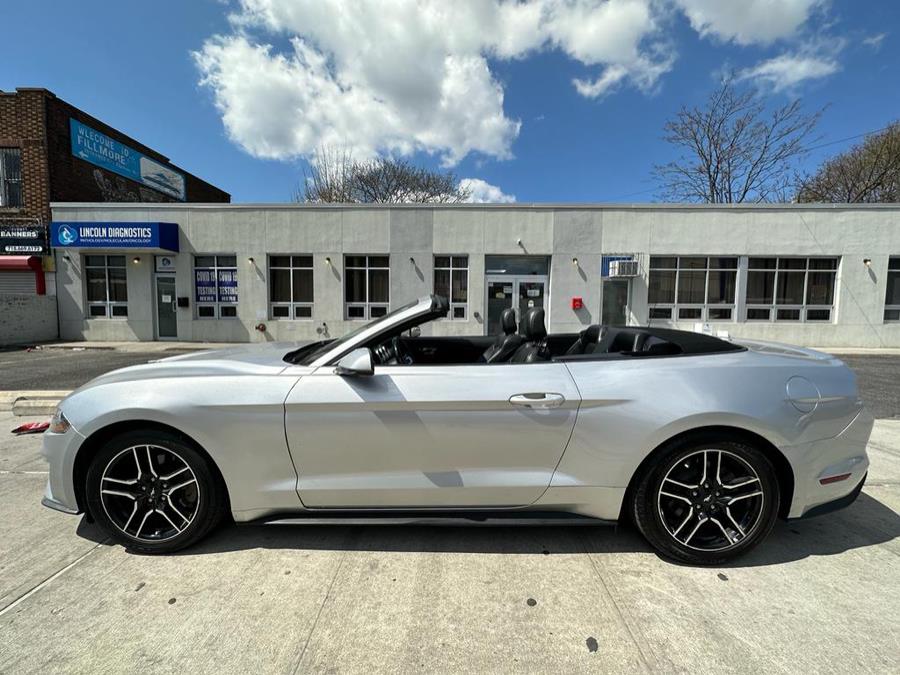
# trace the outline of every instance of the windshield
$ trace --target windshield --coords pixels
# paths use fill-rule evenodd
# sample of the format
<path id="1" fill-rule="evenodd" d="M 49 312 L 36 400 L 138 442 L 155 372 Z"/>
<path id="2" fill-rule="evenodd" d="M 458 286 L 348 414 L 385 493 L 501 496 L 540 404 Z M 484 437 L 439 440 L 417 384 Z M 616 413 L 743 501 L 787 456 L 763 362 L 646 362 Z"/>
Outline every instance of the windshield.
<path id="1" fill-rule="evenodd" d="M 350 341 L 363 332 L 374 326 L 388 321 L 398 314 L 417 305 L 419 301 L 417 300 L 406 304 L 373 321 L 363 324 L 354 330 L 335 340 L 328 340 L 307 345 L 286 355 L 283 360 L 296 365 L 309 365 L 325 353 Z"/>

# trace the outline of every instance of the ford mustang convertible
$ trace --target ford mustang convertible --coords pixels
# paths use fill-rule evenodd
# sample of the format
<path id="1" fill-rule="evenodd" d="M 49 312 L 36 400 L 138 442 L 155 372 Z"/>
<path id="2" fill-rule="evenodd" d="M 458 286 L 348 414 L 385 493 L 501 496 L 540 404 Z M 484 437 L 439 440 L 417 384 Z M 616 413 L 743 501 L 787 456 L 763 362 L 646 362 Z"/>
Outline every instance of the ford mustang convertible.
<path id="1" fill-rule="evenodd" d="M 598 524 L 630 519 L 659 553 L 692 564 L 718 564 L 751 550 L 767 536 L 777 519 L 813 516 L 850 504 L 861 491 L 868 466 L 866 447 L 873 423 L 858 397 L 854 374 L 839 360 L 813 350 L 657 328 L 590 326 L 579 334 L 546 334 L 543 308 L 525 310 L 518 325 L 512 309 L 503 314 L 501 335 L 481 337 L 430 337 L 428 323 L 447 315 L 447 299 L 426 296 L 338 339 L 298 346 L 273 344 L 179 356 L 111 372 L 86 384 L 61 402 L 43 444 L 51 472 L 43 504 L 70 514 L 85 513 L 115 539 L 136 552 L 169 553 L 201 540 L 226 516 L 238 522 Z"/>

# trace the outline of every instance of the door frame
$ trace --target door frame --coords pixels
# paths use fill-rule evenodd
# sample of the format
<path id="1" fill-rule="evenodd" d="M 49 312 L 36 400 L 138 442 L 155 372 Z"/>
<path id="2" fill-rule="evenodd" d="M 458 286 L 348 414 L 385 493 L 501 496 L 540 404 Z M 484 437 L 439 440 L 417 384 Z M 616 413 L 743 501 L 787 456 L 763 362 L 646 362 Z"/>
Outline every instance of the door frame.
<path id="1" fill-rule="evenodd" d="M 486 274 L 484 280 L 484 305 L 485 311 L 484 330 L 486 336 L 488 330 L 489 318 L 487 315 L 489 303 L 488 289 L 490 282 L 507 283 L 513 284 L 513 302 L 512 307 L 516 312 L 518 324 L 521 320 L 518 311 L 519 287 L 520 282 L 543 282 L 544 286 L 544 301 L 545 316 L 549 318 L 550 312 L 550 295 L 549 288 L 551 275 Z"/>
<path id="2" fill-rule="evenodd" d="M 158 282 L 160 278 L 167 278 L 172 280 L 174 287 L 176 276 L 174 272 L 154 273 L 153 294 L 154 300 L 153 304 L 154 310 L 154 321 L 155 339 L 158 341 L 178 341 L 177 316 L 177 292 L 176 295 L 176 311 L 175 315 L 176 325 L 176 336 L 160 336 L 159 315 L 159 295 Z"/>

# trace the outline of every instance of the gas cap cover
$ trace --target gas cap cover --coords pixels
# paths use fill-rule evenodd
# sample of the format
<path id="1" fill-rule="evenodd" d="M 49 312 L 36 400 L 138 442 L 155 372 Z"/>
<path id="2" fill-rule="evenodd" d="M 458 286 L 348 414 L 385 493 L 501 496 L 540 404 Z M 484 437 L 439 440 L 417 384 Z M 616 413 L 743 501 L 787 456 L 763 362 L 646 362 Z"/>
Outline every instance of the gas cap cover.
<path id="1" fill-rule="evenodd" d="M 796 410 L 802 413 L 810 413 L 815 410 L 821 398 L 821 394 L 816 385 L 806 378 L 801 376 L 793 376 L 787 381 L 786 388 L 787 398 Z"/>

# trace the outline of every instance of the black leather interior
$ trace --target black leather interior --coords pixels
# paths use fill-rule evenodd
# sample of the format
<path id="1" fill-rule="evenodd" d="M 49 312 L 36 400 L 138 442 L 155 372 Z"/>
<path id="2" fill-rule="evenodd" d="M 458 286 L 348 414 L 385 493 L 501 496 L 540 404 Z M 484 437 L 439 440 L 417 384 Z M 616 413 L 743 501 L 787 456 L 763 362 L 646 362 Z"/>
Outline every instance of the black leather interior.
<path id="1" fill-rule="evenodd" d="M 482 354 L 482 360 L 487 363 L 493 363 L 504 362 L 508 360 L 512 357 L 523 342 L 523 338 L 516 333 L 517 327 L 515 313 L 514 309 L 508 308 L 501 313 L 501 325 L 503 332 L 487 350 Z"/>
<path id="2" fill-rule="evenodd" d="M 591 353 L 596 349 L 601 333 L 601 325 L 595 324 L 587 327 L 585 330 L 581 331 L 577 339 L 565 353 L 565 355 L 574 355 Z"/>
<path id="3" fill-rule="evenodd" d="M 519 328 L 525 342 L 518 348 L 509 361 L 511 363 L 528 363 L 547 360 L 548 356 L 544 342 L 547 336 L 544 318 L 545 314 L 544 309 L 539 307 L 526 309 Z"/>

